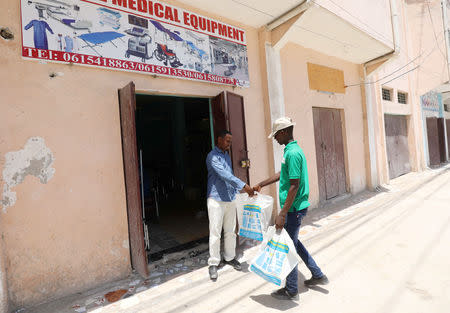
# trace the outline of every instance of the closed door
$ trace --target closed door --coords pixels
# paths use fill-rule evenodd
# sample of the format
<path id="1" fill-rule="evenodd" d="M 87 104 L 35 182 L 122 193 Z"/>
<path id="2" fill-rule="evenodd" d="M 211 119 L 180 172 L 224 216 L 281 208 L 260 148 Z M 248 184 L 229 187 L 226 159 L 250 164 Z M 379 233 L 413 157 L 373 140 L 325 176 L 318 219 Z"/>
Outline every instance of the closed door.
<path id="1" fill-rule="evenodd" d="M 430 166 L 436 166 L 440 164 L 440 153 L 439 146 L 438 127 L 437 118 L 435 117 L 427 117 L 426 120 L 427 131 L 428 147 L 429 154 Z"/>
<path id="2" fill-rule="evenodd" d="M 342 131 L 342 123 L 340 111 L 336 109 L 313 108 L 314 127 L 316 151 L 317 166 L 319 186 L 319 196 L 320 200 L 326 200 L 345 193 L 347 189 L 346 184 L 344 153 Z"/>
<path id="3" fill-rule="evenodd" d="M 445 142 L 445 127 L 444 122 L 445 124 L 444 118 L 437 118 L 438 135 L 439 147 L 440 162 L 443 163 L 447 162 L 446 161 Z"/>
<path id="4" fill-rule="evenodd" d="M 448 154 L 449 159 L 450 157 L 450 119 L 446 119 L 446 128 L 447 138 Z"/>
<path id="5" fill-rule="evenodd" d="M 387 115 L 386 113 L 385 118 L 385 122 L 386 146 L 388 162 L 389 174 L 390 179 L 392 179 L 407 173 L 411 171 L 409 156 L 407 132 L 407 121 L 405 116 Z"/>

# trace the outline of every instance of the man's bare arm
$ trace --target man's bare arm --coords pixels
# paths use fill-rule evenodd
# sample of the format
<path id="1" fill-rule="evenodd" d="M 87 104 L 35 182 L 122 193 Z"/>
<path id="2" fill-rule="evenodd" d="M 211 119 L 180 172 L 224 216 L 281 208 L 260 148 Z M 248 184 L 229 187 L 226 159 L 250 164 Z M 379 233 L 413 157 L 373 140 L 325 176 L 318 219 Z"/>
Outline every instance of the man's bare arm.
<path id="1" fill-rule="evenodd" d="M 284 203 L 283 207 L 280 212 L 275 221 L 276 228 L 279 229 L 283 228 L 285 221 L 287 215 L 295 199 L 297 192 L 299 188 L 299 179 L 290 179 L 290 188 L 289 188 L 285 203 Z"/>
<path id="2" fill-rule="evenodd" d="M 261 189 L 261 188 L 276 182 L 279 181 L 280 177 L 280 171 L 273 176 L 259 183 L 253 187 L 254 190 L 259 192 Z"/>

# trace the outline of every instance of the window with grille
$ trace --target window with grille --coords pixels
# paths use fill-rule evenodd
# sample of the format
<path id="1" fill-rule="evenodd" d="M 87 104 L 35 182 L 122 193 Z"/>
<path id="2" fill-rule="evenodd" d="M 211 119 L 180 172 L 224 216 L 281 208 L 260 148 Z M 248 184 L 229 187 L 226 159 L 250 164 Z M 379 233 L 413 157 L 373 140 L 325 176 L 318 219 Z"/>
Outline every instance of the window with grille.
<path id="1" fill-rule="evenodd" d="M 383 100 L 392 101 L 392 95 L 391 97 L 392 91 L 392 90 L 386 88 L 382 88 L 382 98 Z"/>
<path id="2" fill-rule="evenodd" d="M 398 92 L 397 94 L 398 102 L 399 103 L 403 104 L 407 104 L 407 93 L 402 92 Z"/>
<path id="3" fill-rule="evenodd" d="M 450 112 L 450 105 L 448 104 L 444 104 L 444 111 L 449 112 Z"/>

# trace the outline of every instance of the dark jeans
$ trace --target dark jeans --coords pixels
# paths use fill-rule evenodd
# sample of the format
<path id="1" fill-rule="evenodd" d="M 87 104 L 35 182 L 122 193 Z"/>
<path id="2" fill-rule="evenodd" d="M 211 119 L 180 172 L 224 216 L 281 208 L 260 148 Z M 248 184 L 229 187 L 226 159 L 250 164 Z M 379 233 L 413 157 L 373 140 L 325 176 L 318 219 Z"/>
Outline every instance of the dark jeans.
<path id="1" fill-rule="evenodd" d="M 307 209 L 303 209 L 303 210 L 295 212 L 288 212 L 285 223 L 284 227 L 293 241 L 295 247 L 298 254 L 311 272 L 313 277 L 319 278 L 323 276 L 321 269 L 317 265 L 312 257 L 298 238 L 299 232 L 300 227 L 302 219 L 307 213 Z M 298 270 L 297 265 L 292 271 L 286 278 L 286 288 L 288 292 L 294 293 L 298 293 Z"/>

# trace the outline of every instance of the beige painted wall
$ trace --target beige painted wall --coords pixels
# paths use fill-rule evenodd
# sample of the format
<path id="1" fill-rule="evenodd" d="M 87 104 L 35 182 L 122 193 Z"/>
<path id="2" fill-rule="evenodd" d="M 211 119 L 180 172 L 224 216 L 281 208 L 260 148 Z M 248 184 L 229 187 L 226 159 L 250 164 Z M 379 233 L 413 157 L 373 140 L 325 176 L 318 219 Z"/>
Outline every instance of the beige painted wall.
<path id="1" fill-rule="evenodd" d="M 346 172 L 350 193 L 357 193 L 366 188 L 366 181 L 363 138 L 363 122 L 360 87 L 347 88 L 345 94 L 329 94 L 309 89 L 309 84 L 307 70 L 307 62 L 322 65 L 344 71 L 344 79 L 346 85 L 361 81 L 357 65 L 334 58 L 309 49 L 290 43 L 281 50 L 281 62 L 283 74 L 283 83 L 286 111 L 286 115 L 292 117 L 297 124 L 294 128 L 294 135 L 306 156 L 308 165 L 310 189 L 310 201 L 313 207 L 318 204 L 319 194 L 314 134 L 312 107 L 322 107 L 340 109 L 344 110 L 345 127 L 343 133 L 346 157 Z"/>
<path id="2" fill-rule="evenodd" d="M 442 25 L 442 14 L 440 4 L 440 0 L 434 0 L 429 3 L 430 9 L 429 13 L 426 2 L 406 4 L 404 1 L 397 1 L 400 21 L 400 54 L 381 67 L 377 72 L 378 78 L 387 77 L 380 82 L 383 86 L 406 92 L 416 90 L 417 95 L 421 95 L 437 87 L 448 80 L 448 71 L 446 65 L 446 53 L 444 35 Z M 391 82 L 383 83 L 392 79 L 410 70 L 410 72 L 398 78 Z M 396 91 L 394 95 L 396 99 Z M 418 66 L 415 70 L 412 69 Z M 434 26 L 434 33 L 432 26 Z M 411 81 L 413 85 L 410 86 Z M 389 76 L 386 75 L 393 73 Z"/>
<path id="3" fill-rule="evenodd" d="M 381 183 L 389 183 L 389 176 L 385 142 L 384 119 L 384 114 L 406 115 L 408 119 L 408 140 L 411 166 L 413 171 L 419 171 L 424 169 L 426 164 L 423 141 L 423 128 L 420 104 L 420 96 L 448 80 L 448 73 L 446 62 L 445 40 L 442 25 L 442 14 L 439 0 L 434 0 L 429 2 L 429 11 L 426 2 L 416 3 L 412 1 L 408 4 L 403 1 L 396 1 L 398 5 L 400 32 L 400 53 L 381 66 L 376 72 L 374 79 L 379 81 L 375 87 L 377 95 L 376 103 L 379 116 L 378 127 L 381 131 L 377 137 L 377 160 L 380 173 Z M 393 96 L 392 101 L 384 101 L 381 97 L 381 90 L 383 86 L 393 90 Z M 397 100 L 397 91 L 408 92 L 408 104 L 399 104 Z"/>
<path id="4" fill-rule="evenodd" d="M 315 0 L 314 2 L 325 8 L 326 8 L 334 14 L 349 22 L 359 29 L 381 42 L 389 46 L 393 46 L 392 28 L 391 24 L 390 5 L 390 0 L 364 1 L 344 0 Z"/>
<path id="5" fill-rule="evenodd" d="M 21 43 L 19 3 L 15 1 L 7 1 L 0 12 L 1 26 L 8 26 L 16 36 L 14 40 L 1 42 L 0 55 L 2 91 L 0 95 L 0 167 L 3 168 L 6 152 L 21 150 L 29 138 L 36 136 L 42 137 L 55 158 L 53 166 L 56 170 L 53 178 L 44 185 L 35 177 L 27 177 L 23 183 L 13 188 L 17 195 L 17 202 L 1 215 L 0 222 L 5 258 L 10 307 L 14 308 L 52 299 L 122 277 L 130 272 L 128 235 L 117 90 L 131 81 L 135 82 L 137 91 L 153 93 L 191 95 L 211 97 L 226 89 L 244 96 L 247 128 L 248 148 L 252 164 L 250 171 L 251 182 L 255 183 L 269 175 L 267 147 L 261 87 L 257 31 L 216 16 L 210 16 L 244 28 L 247 32 L 249 68 L 251 87 L 246 89 L 226 87 L 213 84 L 166 78 L 153 78 L 148 75 L 52 63 L 43 63 L 21 59 Z M 49 78 L 51 72 L 61 72 L 63 76 Z"/>
<path id="6" fill-rule="evenodd" d="M 410 58 L 421 55 L 420 66 L 419 70 L 415 72 L 415 86 L 418 95 L 422 95 L 448 81 L 449 77 L 448 69 L 446 59 L 446 52 L 440 0 L 433 0 L 429 2 L 430 13 L 428 10 L 427 2 L 419 3 L 413 3 L 404 6 L 405 13 L 408 17 L 408 24 L 411 36 L 410 43 L 412 43 L 412 51 L 410 54 Z"/>

